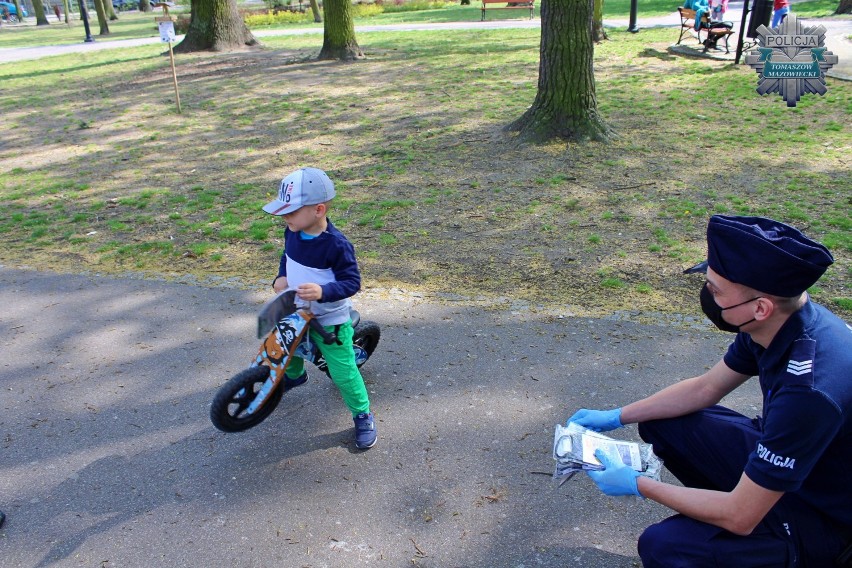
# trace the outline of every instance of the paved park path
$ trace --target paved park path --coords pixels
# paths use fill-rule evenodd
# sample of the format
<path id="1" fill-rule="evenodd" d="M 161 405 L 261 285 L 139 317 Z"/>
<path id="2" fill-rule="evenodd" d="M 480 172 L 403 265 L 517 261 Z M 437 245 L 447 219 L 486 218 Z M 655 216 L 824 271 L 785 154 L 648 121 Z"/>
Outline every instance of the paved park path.
<path id="1" fill-rule="evenodd" d="M 331 382 L 314 370 L 307 385 L 288 393 L 277 410 L 262 425 L 241 434 L 224 434 L 211 427 L 208 406 L 218 386 L 252 360 L 257 346 L 254 316 L 266 293 L 145 280 L 0 268 L 0 508 L 9 515 L 0 532 L 0 557 L 3 568 L 64 567 L 334 567 L 540 567 L 629 568 L 638 566 L 634 543 L 644 526 L 667 516 L 666 509 L 647 500 L 604 498 L 584 475 L 558 488 L 550 477 L 553 427 L 580 406 L 613 407 L 707 368 L 720 357 L 730 336 L 708 329 L 642 325 L 614 319 L 590 319 L 520 306 L 490 307 L 439 303 L 401 291 L 368 289 L 357 296 L 357 308 L 383 328 L 379 349 L 363 369 L 378 420 L 379 443 L 367 452 L 357 452 L 351 443 L 352 421 Z M 749 415 L 758 413 L 759 391 L 752 384 L 727 402 Z M 635 440 L 635 427 L 628 427 L 618 435 Z"/>
<path id="2" fill-rule="evenodd" d="M 12 48 L 0 48 L 0 62 L 8 62 L 35 59 L 48 56 L 145 45 L 160 42 L 159 36 L 126 40 L 97 40 L 92 43 L 81 42 L 77 44 L 36 47 Z M 826 29 L 825 44 L 829 51 L 838 56 L 838 64 L 828 71 L 827 75 L 835 78 L 852 81 L 852 27 L 852 18 L 822 18 L 802 21 L 808 25 L 823 25 Z M 376 31 L 400 31 L 472 29 L 527 28 L 540 26 L 540 19 L 529 20 L 520 19 L 496 21 L 443 23 L 381 25 L 372 26 L 364 25 L 355 26 L 356 33 Z M 677 27 L 680 23 L 677 11 L 666 16 L 645 18 L 639 17 L 636 24 L 641 28 L 658 27 Z M 308 28 L 252 31 L 259 38 L 278 35 L 302 35 L 323 33 L 322 27 Z M 734 30 L 738 31 L 742 13 L 743 4 L 741 0 L 733 0 L 729 5 L 724 20 L 734 22 Z M 610 27 L 627 27 L 630 22 L 626 19 L 605 19 L 604 24 Z M 736 34 L 729 40 L 735 50 L 736 42 Z M 181 40 L 183 36 L 178 36 L 177 41 Z M 673 33 L 672 41 L 676 40 Z"/>

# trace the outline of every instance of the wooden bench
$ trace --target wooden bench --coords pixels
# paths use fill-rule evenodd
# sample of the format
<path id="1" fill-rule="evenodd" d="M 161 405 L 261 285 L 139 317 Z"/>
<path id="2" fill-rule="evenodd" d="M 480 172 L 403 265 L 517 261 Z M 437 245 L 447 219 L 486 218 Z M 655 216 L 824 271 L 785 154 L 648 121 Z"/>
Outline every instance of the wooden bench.
<path id="1" fill-rule="evenodd" d="M 711 23 L 709 19 L 709 12 L 702 15 L 700 26 L 697 32 L 697 38 L 699 43 L 704 45 L 704 52 L 707 52 L 711 45 L 715 46 L 719 40 L 724 38 L 725 42 L 725 49 L 726 53 L 730 53 L 728 41 L 730 36 L 735 32 L 731 29 L 726 27 L 719 27 L 711 28 Z M 695 20 L 696 14 L 695 10 L 679 7 L 678 9 L 681 21 L 680 32 L 679 38 L 676 44 L 680 44 L 683 38 L 690 30 L 695 31 Z M 701 36 L 702 31 L 706 33 L 706 38 L 702 41 Z"/>
<path id="2" fill-rule="evenodd" d="M 481 21 L 485 21 L 485 15 L 486 9 L 529 9 L 530 19 L 533 19 L 534 0 L 515 2 L 508 0 L 481 0 L 482 4 L 481 13 Z M 501 6 L 497 6 L 497 4 L 502 4 Z"/>

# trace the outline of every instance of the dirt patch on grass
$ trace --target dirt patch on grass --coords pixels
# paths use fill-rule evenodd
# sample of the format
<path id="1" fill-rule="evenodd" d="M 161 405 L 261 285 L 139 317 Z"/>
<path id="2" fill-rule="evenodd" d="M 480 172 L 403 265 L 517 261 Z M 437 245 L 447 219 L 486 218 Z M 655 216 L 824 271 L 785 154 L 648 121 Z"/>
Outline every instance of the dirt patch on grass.
<path id="1" fill-rule="evenodd" d="M 53 82 L 29 109 L 10 111 L 0 129 L 12 143 L 0 151 L 7 165 L 11 146 L 23 150 L 13 169 L 0 175 L 2 262 L 50 269 L 179 278 L 210 284 L 266 286 L 276 271 L 283 225 L 259 211 L 283 175 L 306 164 L 324 168 L 339 186 L 331 217 L 356 245 L 367 289 L 399 288 L 441 299 L 485 301 L 509 297 L 579 315 L 696 313 L 700 276 L 683 277 L 682 270 L 703 257 L 706 220 L 713 213 L 762 214 L 789 221 L 816 237 L 832 240 L 838 261 L 814 293 L 817 299 L 844 313 L 832 299 L 848 297 L 850 172 L 843 158 L 850 151 L 842 101 L 850 91 L 840 83 L 831 83 L 827 97 L 797 114 L 753 93 L 753 73 L 718 62 L 693 62 L 660 55 L 668 43 L 618 33 L 598 51 L 598 96 L 603 114 L 620 136 L 610 143 L 519 145 L 501 129 L 527 107 L 535 93 L 537 35 L 528 31 L 433 35 L 362 37 L 370 59 L 352 65 L 310 61 L 315 50 L 299 46 L 216 56 L 204 55 L 180 58 L 182 116 L 173 112 L 168 69 L 147 55 L 148 69 L 105 62 L 94 64 L 99 80 Z M 724 136 L 707 136 L 703 124 L 715 117 L 730 117 Z M 712 98 L 707 96 L 708 77 L 724 88 Z M 798 143 L 817 131 L 822 143 Z M 785 153 L 766 151 L 767 145 L 784 143 Z M 10 97 L 26 91 L 12 83 Z"/>

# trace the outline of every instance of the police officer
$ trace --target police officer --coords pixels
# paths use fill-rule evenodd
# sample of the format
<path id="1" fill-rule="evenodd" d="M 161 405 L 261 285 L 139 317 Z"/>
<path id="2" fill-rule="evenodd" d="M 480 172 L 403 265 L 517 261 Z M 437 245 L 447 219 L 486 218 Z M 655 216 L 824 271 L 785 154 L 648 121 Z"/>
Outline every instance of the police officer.
<path id="1" fill-rule="evenodd" d="M 614 410 L 579 410 L 568 420 L 597 431 L 609 431 L 630 423 L 639 423 L 639 433 L 683 486 L 664 483 L 642 476 L 622 463 L 620 457 L 597 454 L 606 469 L 587 473 L 606 495 L 638 495 L 658 502 L 680 513 L 644 530 L 637 545 L 644 567 L 831 567 L 852 537 L 852 328 L 822 306 L 810 301 L 807 292 L 834 260 L 828 249 L 788 225 L 765 218 L 715 215 L 710 219 L 707 231 L 708 261 L 686 272 L 706 272 L 706 281 L 700 295 L 702 310 L 718 328 L 738 334 L 722 360 L 702 375 L 681 381 L 641 400 Z M 758 376 L 763 398 L 763 415 L 752 420 L 716 403 L 753 376 Z"/>

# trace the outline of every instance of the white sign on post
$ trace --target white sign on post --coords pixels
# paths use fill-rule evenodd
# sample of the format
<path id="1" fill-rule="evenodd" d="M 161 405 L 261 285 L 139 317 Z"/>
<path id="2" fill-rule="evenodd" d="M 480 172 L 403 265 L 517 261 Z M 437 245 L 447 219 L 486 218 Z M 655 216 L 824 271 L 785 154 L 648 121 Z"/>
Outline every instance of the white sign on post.
<path id="1" fill-rule="evenodd" d="M 171 21 L 159 21 L 158 24 L 160 36 L 162 42 L 171 42 L 175 41 L 175 34 L 174 23 Z"/>

